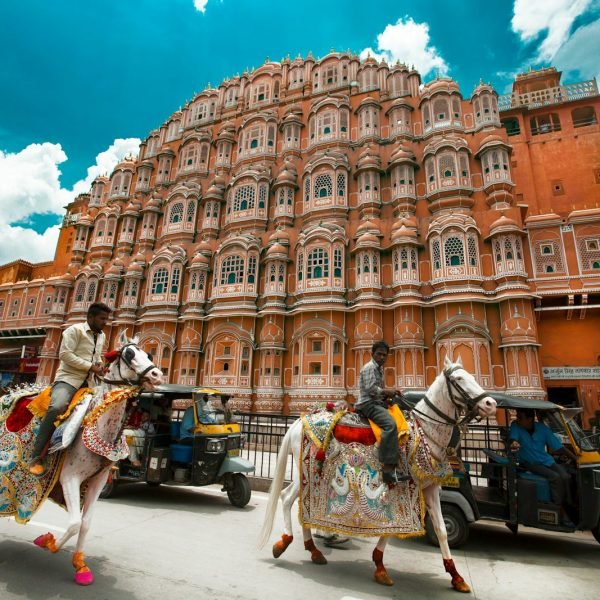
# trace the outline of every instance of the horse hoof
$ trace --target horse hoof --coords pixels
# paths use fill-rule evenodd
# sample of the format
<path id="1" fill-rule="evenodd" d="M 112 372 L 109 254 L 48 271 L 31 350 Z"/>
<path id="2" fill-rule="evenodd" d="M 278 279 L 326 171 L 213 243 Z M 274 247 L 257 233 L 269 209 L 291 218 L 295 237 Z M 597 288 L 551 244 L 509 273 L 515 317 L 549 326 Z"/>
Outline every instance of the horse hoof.
<path id="1" fill-rule="evenodd" d="M 464 581 L 460 581 L 458 582 L 454 582 L 453 581 L 452 586 L 456 591 L 464 593 L 468 593 L 472 592 L 468 584 Z"/>
<path id="2" fill-rule="evenodd" d="M 323 554 L 319 552 L 318 554 L 314 553 L 316 554 L 311 555 L 311 559 L 314 564 L 323 565 L 328 564 L 327 560 Z"/>
<path id="3" fill-rule="evenodd" d="M 92 571 L 88 569 L 81 572 L 76 572 L 74 577 L 75 583 L 82 586 L 86 586 L 92 584 L 94 581 L 94 577 Z"/>
<path id="4" fill-rule="evenodd" d="M 278 542 L 273 545 L 272 552 L 274 558 L 279 558 L 283 553 L 287 547 L 282 544 L 281 542 Z"/>
<path id="5" fill-rule="evenodd" d="M 375 580 L 378 584 L 388 586 L 392 586 L 394 585 L 394 581 L 390 578 L 386 571 L 383 573 L 375 573 Z"/>

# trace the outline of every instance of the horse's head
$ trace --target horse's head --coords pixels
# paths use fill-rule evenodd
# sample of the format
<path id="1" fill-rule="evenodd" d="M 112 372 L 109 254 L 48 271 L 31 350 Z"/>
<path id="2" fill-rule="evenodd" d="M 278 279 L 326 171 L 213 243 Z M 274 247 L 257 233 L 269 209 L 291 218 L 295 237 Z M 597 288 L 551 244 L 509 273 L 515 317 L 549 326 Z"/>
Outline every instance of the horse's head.
<path id="1" fill-rule="evenodd" d="M 151 389 L 163 382 L 163 375 L 161 371 L 153 362 L 150 356 L 138 346 L 139 340 L 137 336 L 132 339 L 128 339 L 124 331 L 119 338 L 118 345 L 118 349 L 105 378 L 106 381 L 110 381 L 135 385 L 143 385 L 146 389 Z"/>
<path id="2" fill-rule="evenodd" d="M 449 395 L 454 404 L 461 407 L 471 419 L 476 416 L 484 418 L 494 416 L 496 412 L 496 401 L 488 395 L 469 372 L 463 367 L 460 357 L 455 363 L 446 358 L 445 361 L 443 374 L 446 381 Z"/>

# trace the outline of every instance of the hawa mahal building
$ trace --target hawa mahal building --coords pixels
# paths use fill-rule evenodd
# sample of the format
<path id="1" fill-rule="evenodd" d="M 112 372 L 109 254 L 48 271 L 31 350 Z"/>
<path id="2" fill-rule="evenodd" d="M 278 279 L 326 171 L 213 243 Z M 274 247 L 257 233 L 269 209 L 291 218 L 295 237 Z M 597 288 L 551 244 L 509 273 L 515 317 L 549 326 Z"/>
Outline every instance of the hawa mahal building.
<path id="1" fill-rule="evenodd" d="M 388 387 L 424 389 L 435 379 L 446 356 L 459 357 L 486 389 L 582 406 L 587 420 L 600 408 L 600 103 L 595 80 L 563 85 L 553 67 L 517 76 L 511 94 L 501 96 L 482 82 L 466 97 L 452 79 L 439 78 L 423 85 L 419 73 L 403 64 L 390 65 L 347 53 L 332 53 L 324 57 L 271 62 L 201 92 L 142 141 L 138 157 L 126 158 L 67 207 L 54 262 L 31 264 L 21 260 L 0 267 L 0 353 L 5 364 L 17 352 L 20 371 L 35 370 L 38 382 L 50 383 L 56 370 L 62 329 L 84 319 L 89 304 L 100 300 L 115 309 L 107 331 L 111 347 L 122 330 L 140 335 L 141 343 L 173 383 L 217 387 L 234 395 L 238 410 L 297 414 L 315 401 L 357 397 L 359 373 L 375 340 L 385 339 L 392 348 L 384 373 Z"/>

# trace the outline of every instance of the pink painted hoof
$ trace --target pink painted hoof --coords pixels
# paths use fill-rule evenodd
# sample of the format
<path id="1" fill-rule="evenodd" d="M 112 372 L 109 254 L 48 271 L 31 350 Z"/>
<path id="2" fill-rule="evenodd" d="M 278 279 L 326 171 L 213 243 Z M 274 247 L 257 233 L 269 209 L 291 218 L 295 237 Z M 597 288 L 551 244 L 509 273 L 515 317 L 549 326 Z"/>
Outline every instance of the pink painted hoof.
<path id="1" fill-rule="evenodd" d="M 84 586 L 90 585 L 94 582 L 94 578 L 93 574 L 91 570 L 87 569 L 87 570 L 80 572 L 76 572 L 74 578 L 76 584 Z"/>

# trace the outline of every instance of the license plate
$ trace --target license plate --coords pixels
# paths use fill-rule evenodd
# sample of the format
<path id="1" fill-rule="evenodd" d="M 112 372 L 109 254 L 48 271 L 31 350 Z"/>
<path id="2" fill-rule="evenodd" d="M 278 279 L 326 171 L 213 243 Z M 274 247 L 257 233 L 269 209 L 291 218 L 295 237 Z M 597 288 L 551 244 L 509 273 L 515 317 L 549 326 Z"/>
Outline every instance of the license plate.
<path id="1" fill-rule="evenodd" d="M 239 456 L 240 452 L 240 449 L 230 449 L 229 451 L 228 449 L 227 455 L 231 457 Z"/>

